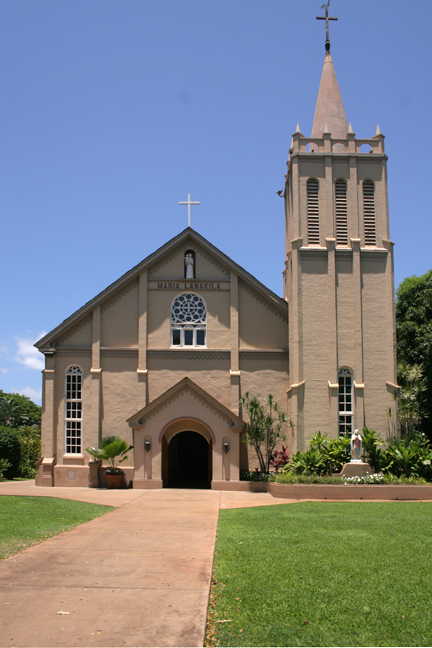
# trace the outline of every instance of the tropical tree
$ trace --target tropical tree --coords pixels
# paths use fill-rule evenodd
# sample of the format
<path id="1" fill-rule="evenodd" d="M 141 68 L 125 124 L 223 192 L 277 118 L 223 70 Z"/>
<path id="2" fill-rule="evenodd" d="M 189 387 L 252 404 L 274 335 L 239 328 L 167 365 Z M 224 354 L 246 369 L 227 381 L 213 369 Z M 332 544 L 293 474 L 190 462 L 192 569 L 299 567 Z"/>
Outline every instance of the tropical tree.
<path id="1" fill-rule="evenodd" d="M 288 418 L 284 413 L 280 411 L 278 405 L 270 393 L 262 405 L 257 397 L 250 397 L 249 393 L 245 393 L 241 401 L 248 415 L 249 420 L 245 425 L 243 437 L 243 441 L 255 449 L 259 463 L 259 468 L 262 473 L 269 473 L 271 460 L 276 446 L 279 441 L 285 441 L 286 437 L 283 430 L 285 424 L 289 422 Z"/>
<path id="2" fill-rule="evenodd" d="M 7 393 L 0 390 L 0 401 L 3 397 L 7 400 L 12 399 L 16 404 L 20 406 L 21 419 L 19 421 L 15 421 L 15 427 L 22 425 L 39 425 L 41 421 L 41 407 L 35 403 L 27 396 L 16 393 Z"/>
<path id="3" fill-rule="evenodd" d="M 423 403 L 424 395 L 427 389 L 426 381 L 423 376 L 424 373 L 421 365 L 410 365 L 401 361 L 398 365 L 398 380 L 401 385 L 401 389 L 393 396 L 397 402 L 397 411 L 398 417 L 401 427 L 402 435 L 411 440 L 413 434 L 419 430 L 423 419 L 429 417 Z"/>
<path id="4" fill-rule="evenodd" d="M 8 399 L 5 397 L 0 397 L 0 425 L 16 427 L 22 422 L 24 417 L 22 413 L 20 405 L 12 398 Z"/>
<path id="5" fill-rule="evenodd" d="M 422 372 L 422 379 L 425 388 L 421 394 L 421 405 L 422 409 L 421 418 L 418 422 L 419 429 L 432 438 L 432 336 L 432 270 L 419 277 L 415 276 L 406 278 L 399 286 L 397 290 L 396 315 L 397 349 L 398 361 L 413 366 L 421 366 Z M 402 372 L 398 377 L 399 383 L 403 389 L 410 386 L 405 381 L 405 377 Z"/>

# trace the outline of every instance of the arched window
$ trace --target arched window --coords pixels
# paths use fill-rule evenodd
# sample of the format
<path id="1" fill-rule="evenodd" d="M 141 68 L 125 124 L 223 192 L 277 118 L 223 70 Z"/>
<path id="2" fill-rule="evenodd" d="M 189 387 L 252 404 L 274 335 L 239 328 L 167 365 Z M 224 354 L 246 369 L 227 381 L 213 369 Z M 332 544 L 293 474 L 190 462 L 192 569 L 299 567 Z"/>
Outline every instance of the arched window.
<path id="1" fill-rule="evenodd" d="M 353 430 L 353 374 L 350 368 L 341 368 L 338 372 L 338 381 L 339 385 L 338 394 L 339 403 L 338 407 L 339 411 L 339 434 L 342 435 L 352 434 Z"/>
<path id="2" fill-rule="evenodd" d="M 307 180 L 307 223 L 308 245 L 319 245 L 320 241 L 319 234 L 319 198 L 318 200 L 319 192 L 319 185 L 317 180 L 313 178 Z"/>
<path id="3" fill-rule="evenodd" d="M 191 346 L 194 347 L 206 347 L 206 316 L 207 312 L 205 302 L 200 296 L 193 293 L 182 293 L 173 299 L 171 310 L 171 345 L 175 347 Z"/>
<path id="4" fill-rule="evenodd" d="M 348 230 L 347 207 L 347 186 L 346 181 L 342 179 L 338 179 L 335 183 L 335 203 L 336 225 L 336 241 L 338 245 L 348 245 Z"/>
<path id="5" fill-rule="evenodd" d="M 82 449 L 82 384 L 83 372 L 79 366 L 72 366 L 67 369 L 65 379 L 65 449 L 66 453 L 81 453 Z"/>
<path id="6" fill-rule="evenodd" d="M 365 180 L 363 183 L 363 207 L 364 223 L 365 245 L 376 246 L 376 222 L 375 213 L 374 190 L 374 183 L 370 180 Z"/>

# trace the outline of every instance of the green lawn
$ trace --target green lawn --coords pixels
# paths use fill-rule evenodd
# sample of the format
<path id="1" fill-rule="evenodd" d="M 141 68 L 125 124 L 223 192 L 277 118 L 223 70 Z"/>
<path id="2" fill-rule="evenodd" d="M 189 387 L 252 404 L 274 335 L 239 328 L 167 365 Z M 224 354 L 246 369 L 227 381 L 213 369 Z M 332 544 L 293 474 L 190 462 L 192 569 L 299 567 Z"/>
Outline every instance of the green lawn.
<path id="1" fill-rule="evenodd" d="M 5 558 L 37 543 L 102 515 L 114 509 L 112 507 L 53 498 L 43 497 L 0 496 L 0 559 Z"/>
<path id="2" fill-rule="evenodd" d="M 220 511 L 209 614 L 207 646 L 432 646 L 432 503 L 365 502 L 305 503 Z"/>

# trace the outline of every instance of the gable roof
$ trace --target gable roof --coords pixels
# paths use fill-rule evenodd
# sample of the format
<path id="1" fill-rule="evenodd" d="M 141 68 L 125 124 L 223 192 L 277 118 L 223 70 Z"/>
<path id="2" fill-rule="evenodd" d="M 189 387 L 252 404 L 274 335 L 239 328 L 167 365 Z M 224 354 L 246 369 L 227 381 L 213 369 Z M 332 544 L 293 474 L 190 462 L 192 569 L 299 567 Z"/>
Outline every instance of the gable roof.
<path id="1" fill-rule="evenodd" d="M 183 390 L 191 392 L 200 398 L 212 409 L 230 421 L 230 425 L 232 428 L 240 431 L 244 426 L 244 421 L 236 415 L 230 410 L 200 387 L 193 381 L 187 377 L 185 377 L 131 417 L 127 421 L 131 427 L 143 427 L 145 419 L 155 412 L 161 407 L 166 405 L 169 401 L 173 399 Z"/>
<path id="2" fill-rule="evenodd" d="M 75 325 L 83 318 L 89 315 L 93 309 L 102 303 L 137 277 L 142 271 L 158 262 L 166 255 L 171 253 L 180 245 L 189 240 L 196 243 L 211 254 L 220 263 L 237 274 L 242 279 L 256 290 L 260 295 L 266 299 L 278 310 L 287 317 L 288 311 L 288 304 L 240 266 L 194 230 L 188 227 L 130 270 L 65 320 L 58 326 L 33 345 L 40 350 L 49 349 L 53 342 L 70 328 Z"/>

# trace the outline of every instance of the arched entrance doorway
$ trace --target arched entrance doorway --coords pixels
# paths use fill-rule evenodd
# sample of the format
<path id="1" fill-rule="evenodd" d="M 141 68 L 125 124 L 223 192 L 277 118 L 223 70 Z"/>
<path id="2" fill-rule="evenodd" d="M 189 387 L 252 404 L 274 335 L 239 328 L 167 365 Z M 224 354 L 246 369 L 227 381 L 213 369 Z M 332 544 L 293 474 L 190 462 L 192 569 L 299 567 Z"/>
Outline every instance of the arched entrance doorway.
<path id="1" fill-rule="evenodd" d="M 168 445 L 168 488 L 189 488 L 204 489 L 210 487 L 209 478 L 210 443 L 200 434 L 193 431 L 184 431 L 173 436 Z"/>
<path id="2" fill-rule="evenodd" d="M 211 488 L 212 472 L 212 454 L 214 435 L 208 426 L 201 421 L 187 418 L 175 420 L 168 424 L 161 433 L 162 441 L 162 475 L 164 488 L 180 488 L 203 489 Z"/>

